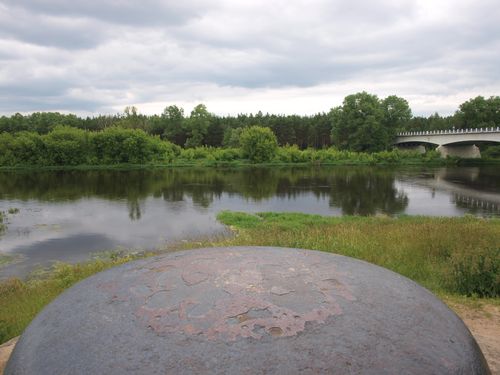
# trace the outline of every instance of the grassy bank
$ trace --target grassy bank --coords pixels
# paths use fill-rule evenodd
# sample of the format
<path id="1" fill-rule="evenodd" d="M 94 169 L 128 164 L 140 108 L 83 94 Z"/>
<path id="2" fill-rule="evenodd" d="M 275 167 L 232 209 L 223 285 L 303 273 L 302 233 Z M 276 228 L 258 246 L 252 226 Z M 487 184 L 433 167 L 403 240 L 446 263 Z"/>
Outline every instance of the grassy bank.
<path id="1" fill-rule="evenodd" d="M 18 164 L 0 166 L 0 171 L 20 171 L 43 170 L 52 171 L 65 170 L 69 171 L 106 170 L 138 170 L 176 168 L 199 167 L 229 168 L 252 167 L 316 166 L 454 166 L 458 165 L 465 166 L 495 165 L 500 164 L 500 159 L 478 159 L 442 158 L 431 152 L 427 154 L 416 154 L 412 152 L 395 150 L 372 154 L 340 151 L 335 149 L 315 150 L 303 150 L 299 151 L 307 157 L 299 158 L 288 157 L 286 148 L 277 149 L 281 154 L 269 161 L 256 163 L 241 157 L 230 160 L 213 155 L 218 151 L 224 151 L 224 149 L 206 148 L 202 146 L 199 154 L 186 153 L 182 152 L 175 158 L 168 162 L 148 162 L 139 164 L 135 163 L 56 165 Z"/>
<path id="2" fill-rule="evenodd" d="M 207 167 L 212 168 L 235 168 L 258 167 L 280 167 L 325 166 L 384 166 L 388 165 L 395 166 L 447 166 L 462 165 L 463 160 L 451 159 L 439 159 L 428 161 L 416 158 L 410 158 L 395 162 L 370 162 L 355 160 L 345 160 L 318 162 L 285 162 L 277 161 L 261 163 L 252 163 L 247 160 L 224 161 L 210 160 L 196 160 L 190 161 L 182 160 L 176 161 L 166 164 L 159 164 L 155 163 L 147 164 L 111 164 L 107 165 L 43 166 L 40 167 L 24 165 L 0 167 L 0 171 L 4 171 L 8 172 L 13 171 L 81 171 L 104 170 L 145 170 L 175 168 Z M 500 164 L 493 161 L 484 161 L 480 163 L 476 163 L 472 160 L 467 162 L 466 166 Z"/>
<path id="3" fill-rule="evenodd" d="M 500 297 L 500 220 L 469 217 L 456 218 L 406 217 L 393 218 L 385 217 L 327 217 L 294 213 L 263 213 L 256 215 L 223 211 L 217 218 L 222 222 L 236 229 L 239 235 L 224 242 L 228 245 L 243 245 L 247 244 L 304 248 L 331 252 L 365 260 L 389 269 L 408 277 L 435 292 L 484 297 Z"/>
<path id="4" fill-rule="evenodd" d="M 461 304 L 471 300 L 462 296 L 471 296 L 473 301 L 485 301 L 496 304 L 500 303 L 500 220 L 469 217 L 456 218 L 406 217 L 393 218 L 385 217 L 326 217 L 314 215 L 283 213 L 263 213 L 256 215 L 223 211 L 217 218 L 236 232 L 235 237 L 182 244 L 174 249 L 207 246 L 251 245 L 295 247 L 331 252 L 358 258 L 385 267 L 408 277 L 428 288 L 446 300 Z M 11 280 L 0 285 L 0 343 L 20 334 L 33 317 L 49 302 L 65 289 L 87 276 L 138 257 L 128 255 L 113 256 L 77 265 L 58 265 L 42 278 L 25 281 Z"/>
<path id="5" fill-rule="evenodd" d="M 27 280 L 11 279 L 0 283 L 0 344 L 19 335 L 41 309 L 66 289 L 89 276 L 115 266 L 150 255 L 146 254 L 133 255 L 121 253 L 117 254 L 113 253 L 108 256 L 98 258 L 91 261 L 73 265 L 60 263 L 56 264 L 50 271 Z"/>

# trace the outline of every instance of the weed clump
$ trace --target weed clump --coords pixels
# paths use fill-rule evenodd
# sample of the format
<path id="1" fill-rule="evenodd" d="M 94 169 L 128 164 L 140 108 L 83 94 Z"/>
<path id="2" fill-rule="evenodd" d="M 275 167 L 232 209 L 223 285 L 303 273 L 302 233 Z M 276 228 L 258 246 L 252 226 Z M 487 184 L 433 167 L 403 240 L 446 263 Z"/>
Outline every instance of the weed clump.
<path id="1" fill-rule="evenodd" d="M 461 294 L 469 296 L 488 297 L 500 297 L 500 248 L 494 249 L 486 249 L 476 254 L 459 254 L 452 257 L 451 289 Z"/>

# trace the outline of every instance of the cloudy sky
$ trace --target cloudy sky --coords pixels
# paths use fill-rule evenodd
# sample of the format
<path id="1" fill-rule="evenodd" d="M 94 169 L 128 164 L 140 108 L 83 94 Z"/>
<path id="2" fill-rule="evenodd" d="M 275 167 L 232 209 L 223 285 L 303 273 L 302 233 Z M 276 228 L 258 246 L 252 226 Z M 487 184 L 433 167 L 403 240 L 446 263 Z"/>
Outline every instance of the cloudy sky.
<path id="1" fill-rule="evenodd" d="M 160 113 L 165 106 L 175 104 L 182 106 L 188 111 L 197 103 L 205 103 L 210 111 L 219 114 L 258 112 L 310 114 L 325 111 L 340 104 L 346 95 L 364 90 L 383 97 L 394 94 L 408 99 L 415 114 L 453 113 L 462 102 L 477 95 L 500 95 L 500 10 L 498 0 L 179 0 L 0 0 L 0 113 L 47 111 L 73 112 L 78 114 L 117 113 L 128 105 L 136 105 L 141 113 Z"/>

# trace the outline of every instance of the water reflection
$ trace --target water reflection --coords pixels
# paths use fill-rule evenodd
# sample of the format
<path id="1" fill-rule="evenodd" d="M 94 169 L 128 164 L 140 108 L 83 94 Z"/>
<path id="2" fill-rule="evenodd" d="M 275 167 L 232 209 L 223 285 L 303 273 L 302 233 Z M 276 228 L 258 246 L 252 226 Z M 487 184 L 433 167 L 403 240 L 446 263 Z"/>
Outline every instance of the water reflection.
<path id="1" fill-rule="evenodd" d="M 8 230 L 0 239 L 0 253 L 22 255 L 23 261 L 14 266 L 0 268 L 0 278 L 29 270 L 36 263 L 49 263 L 55 260 L 78 261 L 95 251 L 113 248 L 119 246 L 129 248 L 154 248 L 167 241 L 177 241 L 194 237 L 224 233 L 225 228 L 215 220 L 216 213 L 224 209 L 252 212 L 265 211 L 295 211 L 328 215 L 416 214 L 454 216 L 469 213 L 486 216 L 500 216 L 500 171 L 494 167 L 468 168 L 408 168 L 400 169 L 364 167 L 320 167 L 314 168 L 258 168 L 224 169 L 202 168 L 114 171 L 0 172 L 0 210 L 16 207 L 20 209 L 19 214 L 11 215 Z"/>
<path id="2" fill-rule="evenodd" d="M 141 170 L 127 171 L 44 172 L 30 173 L 2 173 L 0 181 L 0 200 L 34 200 L 48 202 L 67 202 L 87 198 L 97 197 L 112 201 L 126 200 L 130 220 L 141 220 L 143 203 L 148 197 L 161 198 L 170 202 L 180 202 L 191 200 L 199 207 L 208 208 L 225 194 L 241 197 L 249 201 L 259 202 L 273 197 L 294 199 L 306 193 L 311 193 L 318 198 L 328 197 L 330 206 L 342 208 L 344 214 L 370 215 L 382 211 L 386 213 L 393 214 L 403 211 L 408 200 L 404 193 L 398 192 L 394 185 L 395 173 L 387 170 L 360 167 L 356 168 L 258 168 L 218 170 L 210 168 L 200 169 Z"/>
<path id="3" fill-rule="evenodd" d="M 408 204 L 408 199 L 407 194 L 397 189 L 394 183 L 395 177 L 393 172 L 385 170 L 365 169 L 356 169 L 346 170 L 334 176 L 330 182 L 332 184 L 329 192 L 330 196 L 330 206 L 341 206 L 343 214 L 352 215 L 372 215 L 378 213 L 394 214 L 403 212 Z"/>
<path id="4" fill-rule="evenodd" d="M 498 168 L 489 166 L 487 167 L 464 167 L 440 168 L 417 178 L 414 180 L 420 185 L 432 188 L 433 194 L 437 191 L 448 194 L 452 203 L 459 209 L 465 209 L 465 212 L 485 216 L 500 216 L 500 172 Z"/>

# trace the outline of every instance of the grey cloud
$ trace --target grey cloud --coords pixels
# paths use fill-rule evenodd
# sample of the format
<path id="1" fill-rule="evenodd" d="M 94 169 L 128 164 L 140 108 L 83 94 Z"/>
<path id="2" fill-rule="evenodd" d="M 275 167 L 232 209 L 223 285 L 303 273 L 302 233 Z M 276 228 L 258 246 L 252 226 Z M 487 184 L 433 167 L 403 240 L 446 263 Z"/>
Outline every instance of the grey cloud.
<path id="1" fill-rule="evenodd" d="M 452 5 L 451 11 L 434 19 L 423 17 L 417 1 L 330 1 L 326 0 L 259 2 L 246 3 L 243 11 L 239 2 L 173 1 L 117 1 L 4 0 L 0 10 L 0 38 L 16 39 L 41 46 L 56 46 L 46 50 L 43 58 L 30 54 L 0 52 L 0 61 L 13 71 L 18 66 L 30 70 L 57 65 L 61 71 L 43 78 L 27 74 L 7 83 L 0 67 L 0 96 L 3 102 L 0 111 L 16 111 L 18 107 L 66 108 L 70 110 L 99 111 L 129 100 L 139 102 L 156 101 L 176 95 L 176 86 L 188 87 L 178 95 L 190 95 L 189 86 L 208 85 L 250 89 L 300 87 L 307 87 L 372 77 L 384 77 L 397 87 L 400 79 L 419 82 L 414 91 L 445 95 L 492 83 L 499 85 L 500 75 L 497 67 L 500 56 L 500 16 L 491 11 L 494 1 L 463 2 L 462 8 Z M 82 96 L 86 93 L 93 99 L 83 100 L 71 94 L 76 91 Z M 2 13 L 16 14 L 16 18 L 2 17 Z"/>
<path id="2" fill-rule="evenodd" d="M 119 34 L 124 30 L 118 27 L 141 27 L 163 29 L 180 25 L 197 16 L 203 11 L 204 5 L 198 0 L 193 0 L 181 2 L 175 1 L 148 0 L 139 2 L 131 0 L 121 1 L 102 1 L 90 0 L 82 1 L 50 0 L 46 1 L 38 0 L 4 0 L 0 7 L 0 37 L 15 39 L 42 46 L 51 46 L 68 49 L 92 48 L 111 38 L 119 38 Z"/>
<path id="3" fill-rule="evenodd" d="M 415 1 L 410 0 L 392 1 L 390 0 L 376 1 L 354 0 L 346 1 L 339 0 L 327 3 L 325 11 L 330 16 L 340 19 L 344 19 L 350 23 L 360 23 L 372 25 L 375 24 L 383 24 L 387 26 L 404 18 L 414 18 L 417 12 L 417 6 Z"/>
<path id="4" fill-rule="evenodd" d="M 80 18 L 76 19 L 61 17 L 53 17 L 32 13 L 28 11 L 14 7 L 5 9 L 0 8 L 0 36 L 4 39 L 13 39 L 37 45 L 44 46 L 56 47 L 69 50 L 94 47 L 104 40 L 106 36 L 105 28 L 100 24 L 94 21 Z"/>
<path id="5" fill-rule="evenodd" d="M 52 26 L 44 27 L 45 25 L 39 23 L 40 29 L 27 29 L 18 25 L 4 25 L 0 31 L 0 37 L 8 39 L 20 40 L 25 42 L 42 46 L 56 47 L 70 50 L 94 47 L 104 40 L 104 36 L 97 33 L 89 29 L 70 27 L 72 26 L 53 28 Z"/>
<path id="6" fill-rule="evenodd" d="M 268 17 L 267 22 L 252 21 L 252 14 L 239 15 L 244 26 L 236 29 L 233 33 L 215 32 L 206 32 L 210 24 L 206 24 L 204 19 L 189 24 L 185 27 L 174 31 L 181 40 L 196 40 L 206 46 L 220 50 L 222 55 L 233 51 L 260 52 L 269 56 L 268 60 L 241 70 L 236 67 L 229 66 L 214 73 L 213 77 L 216 82 L 245 87 L 308 86 L 347 78 L 355 74 L 359 69 L 389 66 L 399 62 L 392 59 L 394 47 L 391 42 L 404 47 L 404 43 L 395 35 L 383 35 L 383 39 L 377 39 L 359 29 L 359 25 L 370 21 L 369 25 L 377 30 L 384 29 L 402 17 L 412 18 L 415 14 L 415 8 L 410 1 L 396 3 L 389 1 L 372 3 L 356 0 L 347 5 L 342 1 L 320 2 L 320 9 L 310 14 L 307 13 L 307 2 L 295 8 L 291 2 L 289 6 L 295 12 L 291 18 L 288 9 Z M 379 56 L 375 59 L 370 54 L 371 50 Z M 401 55 L 401 61 L 408 60 L 407 55 Z M 387 56 L 386 61 L 380 61 L 383 54 Z M 423 54 L 418 60 L 426 59 Z M 224 63 L 223 58 L 219 63 Z"/>
<path id="7" fill-rule="evenodd" d="M 16 79 L 18 80 L 8 82 L 0 83 L 0 95 L 6 97 L 46 97 L 61 96 L 65 94 L 68 87 L 75 83 L 75 80 L 70 80 L 67 78 L 52 78 L 48 77 L 44 78 L 36 78 L 32 77 L 25 80 Z"/>
<path id="8" fill-rule="evenodd" d="M 107 109 L 106 104 L 98 100 L 86 99 L 77 99 L 66 96 L 49 97 L 45 96 L 11 96 L 13 95 L 4 96 L 0 95 L 0 113 L 12 114 L 16 112 L 27 112 L 50 111 L 66 111 L 76 113 L 88 112 L 91 113 L 98 111 L 102 109 Z"/>
<path id="9" fill-rule="evenodd" d="M 7 63 L 16 59 L 16 55 L 8 51 L 4 51 L 0 50 L 0 61 L 4 61 L 2 62 Z"/>
<path id="10" fill-rule="evenodd" d="M 197 0 L 189 0 L 179 1 L 169 0 L 165 1 L 159 0 L 144 0 L 140 1 L 132 0 L 113 1 L 99 0 L 72 1 L 62 0 L 2 0 L 5 4 L 15 7 L 21 7 L 31 12 L 52 15 L 93 18 L 108 22 L 131 25 L 144 25 L 148 26 L 155 25 L 180 24 L 191 18 L 199 15 L 205 8 L 204 2 Z"/>

